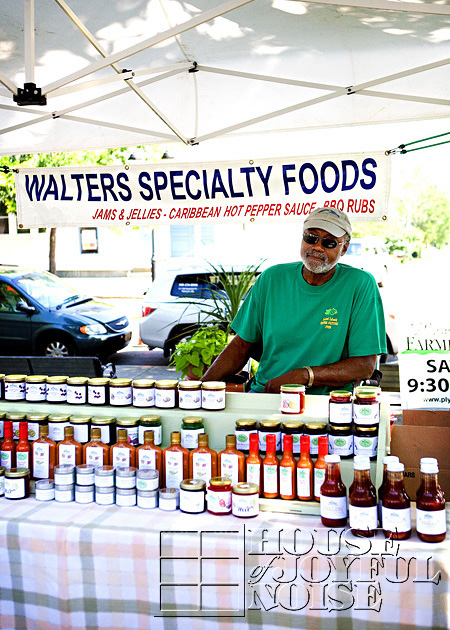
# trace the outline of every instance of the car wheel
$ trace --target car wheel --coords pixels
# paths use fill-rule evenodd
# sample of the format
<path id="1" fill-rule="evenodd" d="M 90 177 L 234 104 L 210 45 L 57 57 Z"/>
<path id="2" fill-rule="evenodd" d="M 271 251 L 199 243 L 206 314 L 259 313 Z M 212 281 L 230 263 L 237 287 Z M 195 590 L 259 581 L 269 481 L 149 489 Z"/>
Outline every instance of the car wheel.
<path id="1" fill-rule="evenodd" d="M 66 357 L 73 356 L 75 352 L 74 345 L 66 337 L 57 335 L 47 337 L 45 341 L 42 343 L 41 348 L 40 354 L 51 357 Z"/>

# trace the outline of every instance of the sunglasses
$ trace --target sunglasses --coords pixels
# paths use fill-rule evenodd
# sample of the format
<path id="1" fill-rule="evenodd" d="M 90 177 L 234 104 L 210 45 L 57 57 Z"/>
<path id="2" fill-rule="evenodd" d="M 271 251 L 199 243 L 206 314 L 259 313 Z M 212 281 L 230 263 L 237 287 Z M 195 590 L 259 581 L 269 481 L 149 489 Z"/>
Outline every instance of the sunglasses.
<path id="1" fill-rule="evenodd" d="M 303 241 L 310 245 L 316 245 L 320 241 L 322 246 L 326 249 L 333 249 L 340 245 L 345 243 L 347 241 L 338 241 L 332 238 L 325 237 L 321 237 L 308 232 L 303 232 Z"/>

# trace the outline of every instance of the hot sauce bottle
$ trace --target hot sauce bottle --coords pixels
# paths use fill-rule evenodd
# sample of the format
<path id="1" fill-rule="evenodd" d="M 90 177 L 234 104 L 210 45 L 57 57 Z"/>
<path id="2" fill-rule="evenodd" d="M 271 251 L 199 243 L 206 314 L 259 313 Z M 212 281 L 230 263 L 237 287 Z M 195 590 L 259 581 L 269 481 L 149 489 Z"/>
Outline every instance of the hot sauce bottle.
<path id="1" fill-rule="evenodd" d="M 155 435 L 153 430 L 144 430 L 144 443 L 136 449 L 136 462 L 138 469 L 146 468 L 156 470 L 159 472 L 159 477 L 162 481 L 163 475 L 163 462 L 162 449 L 154 444 Z"/>
<path id="2" fill-rule="evenodd" d="M 95 468 L 109 465 L 109 446 L 105 444 L 101 441 L 101 429 L 98 427 L 91 427 L 91 439 L 92 440 L 83 445 L 83 463 L 94 466 Z"/>
<path id="3" fill-rule="evenodd" d="M 318 441 L 318 458 L 315 463 L 314 468 L 314 498 L 316 501 L 320 501 L 320 492 L 321 486 L 325 478 L 326 466 L 325 457 L 328 453 L 328 436 L 319 436 Z"/>
<path id="4" fill-rule="evenodd" d="M 165 487 L 178 489 L 182 480 L 189 478 L 189 451 L 185 448 L 181 446 L 181 432 L 177 431 L 171 432 L 171 445 L 163 450 L 163 465 L 165 480 Z"/>
<path id="5" fill-rule="evenodd" d="M 346 488 L 341 479 L 340 468 L 340 455 L 325 455 L 325 461 L 326 465 L 325 478 L 320 490 L 320 512 L 323 525 L 330 527 L 343 527 L 346 525 L 348 512 L 347 505 Z"/>
<path id="6" fill-rule="evenodd" d="M 16 467 L 16 447 L 15 443 L 13 439 L 13 426 L 11 420 L 4 420 L 4 440 L 1 446 L 1 465 L 7 470 L 9 470 Z"/>
<path id="7" fill-rule="evenodd" d="M 195 449 L 189 452 L 189 477 L 195 479 L 199 479 L 206 482 L 208 485 L 211 478 L 217 477 L 217 468 L 218 456 L 216 452 L 209 448 L 209 441 L 208 434 L 202 433 L 198 435 L 198 447 Z"/>
<path id="8" fill-rule="evenodd" d="M 387 465 L 387 483 L 382 500 L 382 527 L 386 538 L 398 540 L 408 539 L 411 535 L 411 516 L 410 499 L 404 488 L 404 465 L 399 462 L 389 462 Z"/>
<path id="9" fill-rule="evenodd" d="M 263 461 L 263 496 L 266 498 L 274 498 L 278 497 L 279 491 L 279 485 L 278 481 L 279 473 L 279 461 L 276 455 L 276 436 L 273 434 L 268 434 L 266 440 L 266 455 Z"/>
<path id="10" fill-rule="evenodd" d="M 302 500 L 309 501 L 313 499 L 313 476 L 314 466 L 310 456 L 310 435 L 302 435 L 300 438 L 300 457 L 297 463 L 297 499 Z"/>
<path id="11" fill-rule="evenodd" d="M 290 500 L 294 499 L 296 495 L 296 489 L 295 485 L 296 477 L 296 462 L 293 456 L 293 435 L 283 435 L 283 455 L 279 465 L 279 491 L 281 499 Z"/>
<path id="12" fill-rule="evenodd" d="M 439 468 L 437 462 L 425 462 L 421 460 L 420 466 L 421 478 L 421 483 L 416 496 L 416 529 L 419 539 L 424 542 L 435 543 L 442 542 L 446 536 L 446 522 L 445 499 L 444 495 L 438 483 L 438 476 Z"/>
<path id="13" fill-rule="evenodd" d="M 259 496 L 262 496 L 263 481 L 262 476 L 262 460 L 259 454 L 259 437 L 257 432 L 249 435 L 249 454 L 246 460 L 245 467 L 246 479 L 247 483 L 252 483 L 258 485 L 259 491 Z"/>
<path id="14" fill-rule="evenodd" d="M 370 477 L 370 458 L 366 456 L 355 456 L 354 461 L 354 479 L 349 490 L 349 521 L 352 533 L 358 536 L 369 537 L 373 537 L 378 524 L 377 505 L 376 491 Z"/>
<path id="15" fill-rule="evenodd" d="M 117 443 L 110 447 L 110 464 L 115 468 L 120 466 L 129 467 L 135 467 L 135 446 L 134 446 L 128 442 L 128 436 L 127 429 L 118 429 L 117 434 Z"/>
<path id="16" fill-rule="evenodd" d="M 54 478 L 54 468 L 56 461 L 56 443 L 48 437 L 49 432 L 48 425 L 39 425 L 39 438 L 33 442 L 32 449 L 33 473 L 33 479 L 43 479 Z"/>
<path id="17" fill-rule="evenodd" d="M 16 447 L 16 462 L 17 468 L 25 468 L 32 469 L 32 455 L 31 446 L 28 440 L 28 422 L 20 422 L 19 427 L 19 439 L 18 443 Z"/>
<path id="18" fill-rule="evenodd" d="M 233 486 L 239 482 L 245 482 L 245 456 L 243 452 L 236 449 L 236 438 L 235 434 L 230 434 L 226 436 L 226 448 L 218 454 L 218 473 L 221 477 L 231 479 Z"/>
<path id="19" fill-rule="evenodd" d="M 64 427 L 64 439 L 57 444 L 57 465 L 72 465 L 76 466 L 82 464 L 82 445 L 74 440 L 74 426 Z"/>
<path id="20" fill-rule="evenodd" d="M 382 482 L 378 489 L 378 522 L 381 527 L 382 521 L 382 499 L 387 483 L 387 466 L 389 462 L 399 462 L 399 458 L 397 456 L 389 455 L 383 457 L 383 475 Z"/>

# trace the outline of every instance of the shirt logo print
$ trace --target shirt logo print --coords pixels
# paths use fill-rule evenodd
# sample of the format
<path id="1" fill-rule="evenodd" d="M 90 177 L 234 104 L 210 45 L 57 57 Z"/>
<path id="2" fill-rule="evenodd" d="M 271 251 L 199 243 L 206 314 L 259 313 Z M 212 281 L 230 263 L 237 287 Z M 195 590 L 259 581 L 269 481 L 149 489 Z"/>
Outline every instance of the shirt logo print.
<path id="1" fill-rule="evenodd" d="M 324 325 L 326 329 L 330 329 L 334 326 L 338 326 L 338 320 L 336 316 L 338 313 L 337 309 L 333 307 L 332 307 L 325 310 L 323 319 L 322 320 L 320 325 Z"/>

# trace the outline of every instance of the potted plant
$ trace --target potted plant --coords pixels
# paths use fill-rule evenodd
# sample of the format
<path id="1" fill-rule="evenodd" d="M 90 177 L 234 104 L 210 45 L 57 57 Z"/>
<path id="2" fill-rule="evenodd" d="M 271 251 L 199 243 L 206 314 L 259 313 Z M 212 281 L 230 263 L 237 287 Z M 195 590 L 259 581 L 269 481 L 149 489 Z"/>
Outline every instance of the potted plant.
<path id="1" fill-rule="evenodd" d="M 229 340 L 229 335 L 217 325 L 201 327 L 193 336 L 188 339 L 177 344 L 174 352 L 171 358 L 171 362 L 175 367 L 177 372 L 181 372 L 182 379 L 188 375 L 200 378 L 216 356 L 225 348 Z"/>

